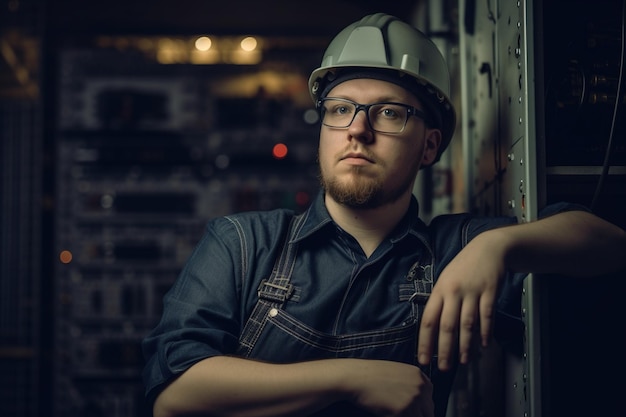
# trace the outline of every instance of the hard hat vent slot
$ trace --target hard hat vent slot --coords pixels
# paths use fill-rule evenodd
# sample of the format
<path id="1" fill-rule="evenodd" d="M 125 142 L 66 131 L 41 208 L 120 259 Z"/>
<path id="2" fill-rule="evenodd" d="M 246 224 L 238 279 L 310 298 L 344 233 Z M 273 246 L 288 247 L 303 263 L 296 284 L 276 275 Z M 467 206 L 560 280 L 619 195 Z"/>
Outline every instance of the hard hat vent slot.
<path id="1" fill-rule="evenodd" d="M 418 58 L 416 57 L 409 56 L 408 54 L 403 54 L 400 66 L 401 69 L 410 71 L 416 74 L 420 74 L 420 63 Z"/>

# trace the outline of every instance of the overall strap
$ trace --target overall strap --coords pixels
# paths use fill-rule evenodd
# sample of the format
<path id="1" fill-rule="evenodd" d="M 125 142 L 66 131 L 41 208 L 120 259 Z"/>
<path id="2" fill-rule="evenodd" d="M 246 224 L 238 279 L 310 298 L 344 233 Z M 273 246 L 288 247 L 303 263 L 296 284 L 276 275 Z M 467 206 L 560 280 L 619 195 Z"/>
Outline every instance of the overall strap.
<path id="1" fill-rule="evenodd" d="M 249 356 L 264 327 L 266 322 L 265 318 L 270 314 L 271 310 L 281 308 L 284 303 L 293 293 L 293 287 L 290 283 L 291 275 L 295 264 L 297 249 L 297 243 L 290 243 L 295 237 L 305 217 L 303 213 L 292 218 L 279 256 L 276 260 L 271 274 L 269 278 L 262 280 L 257 290 L 258 298 L 257 302 L 241 333 L 237 353 L 239 355 L 245 357 Z"/>

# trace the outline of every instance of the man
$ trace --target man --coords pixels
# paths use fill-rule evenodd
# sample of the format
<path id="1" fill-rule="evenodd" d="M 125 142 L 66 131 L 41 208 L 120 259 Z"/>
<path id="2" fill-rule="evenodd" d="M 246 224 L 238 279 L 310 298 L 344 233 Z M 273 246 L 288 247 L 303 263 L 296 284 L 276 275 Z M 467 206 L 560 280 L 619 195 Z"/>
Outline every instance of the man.
<path id="1" fill-rule="evenodd" d="M 391 16 L 376 13 L 346 28 L 329 45 L 320 68 L 314 71 L 308 84 L 321 117 L 319 156 L 322 191 L 307 211 L 298 217 L 286 210 L 238 214 L 210 221 L 204 236 L 165 300 L 162 320 L 144 342 L 146 391 L 156 417 L 183 415 L 256 416 L 444 416 L 455 363 L 468 363 L 473 331 L 479 328 L 483 345 L 488 342 L 495 314 L 497 293 L 511 271 L 593 275 L 625 267 L 626 239 L 624 231 L 592 215 L 569 206 L 550 207 L 551 216 L 533 223 L 514 225 L 516 219 L 445 215 L 426 225 L 418 217 L 418 204 L 411 191 L 419 168 L 436 163 L 452 136 L 456 116 L 448 97 L 448 76 L 444 61 L 434 45 L 419 31 Z"/>

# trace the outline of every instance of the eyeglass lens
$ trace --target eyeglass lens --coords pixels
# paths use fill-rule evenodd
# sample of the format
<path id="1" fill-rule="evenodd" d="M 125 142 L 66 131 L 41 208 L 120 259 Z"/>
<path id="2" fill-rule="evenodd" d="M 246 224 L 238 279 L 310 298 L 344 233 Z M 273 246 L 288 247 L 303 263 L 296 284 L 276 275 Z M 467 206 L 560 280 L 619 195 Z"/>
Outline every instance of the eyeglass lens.
<path id="1" fill-rule="evenodd" d="M 323 117 L 322 121 L 326 126 L 340 128 L 345 128 L 349 126 L 355 118 L 358 111 L 362 109 L 367 113 L 368 120 L 372 129 L 376 131 L 390 133 L 399 133 L 404 129 L 408 115 L 408 109 L 401 104 L 391 103 L 377 103 L 366 105 L 361 105 L 348 101 L 336 99 L 325 99 L 323 103 Z"/>

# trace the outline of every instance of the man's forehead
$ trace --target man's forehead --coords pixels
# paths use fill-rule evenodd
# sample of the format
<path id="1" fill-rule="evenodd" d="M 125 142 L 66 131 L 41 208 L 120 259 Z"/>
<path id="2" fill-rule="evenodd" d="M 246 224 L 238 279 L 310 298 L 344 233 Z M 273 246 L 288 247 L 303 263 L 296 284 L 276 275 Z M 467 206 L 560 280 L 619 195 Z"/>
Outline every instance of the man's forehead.
<path id="1" fill-rule="evenodd" d="M 332 88 L 327 95 L 329 97 L 336 97 L 347 98 L 361 102 L 389 101 L 399 102 L 418 106 L 419 102 L 413 94 L 404 88 L 396 84 L 386 81 L 368 78 L 357 78 L 344 81 Z"/>

